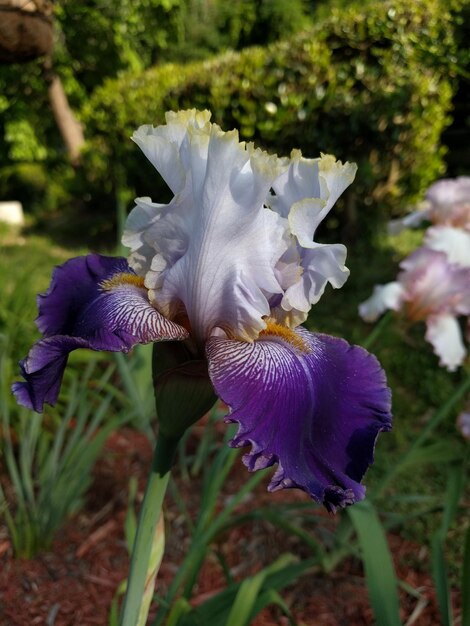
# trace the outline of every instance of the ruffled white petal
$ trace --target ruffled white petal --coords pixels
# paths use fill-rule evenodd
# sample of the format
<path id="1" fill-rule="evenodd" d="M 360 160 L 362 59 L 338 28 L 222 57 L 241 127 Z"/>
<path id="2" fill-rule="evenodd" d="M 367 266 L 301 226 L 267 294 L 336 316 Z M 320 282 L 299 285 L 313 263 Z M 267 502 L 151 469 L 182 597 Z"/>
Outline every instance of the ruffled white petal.
<path id="1" fill-rule="evenodd" d="M 275 195 L 269 198 L 268 202 L 271 208 L 283 216 L 288 217 L 291 231 L 297 238 L 301 246 L 310 248 L 317 226 L 326 216 L 342 193 L 353 181 L 358 167 L 352 163 L 343 164 L 331 155 L 323 155 L 317 159 L 306 159 L 302 157 L 299 151 L 292 151 L 290 167 L 278 178 L 273 186 Z"/>
<path id="2" fill-rule="evenodd" d="M 155 127 L 151 125 L 144 125 L 134 132 L 132 139 L 141 149 L 145 155 L 159 172 L 172 191 L 176 193 L 182 189 L 186 178 L 185 163 L 180 160 L 180 148 L 187 135 L 187 127 L 189 123 L 196 128 L 203 128 L 209 121 L 211 115 L 209 111 L 200 112 L 193 109 L 176 113 L 168 112 L 165 116 L 167 125 Z"/>
<path id="3" fill-rule="evenodd" d="M 285 219 L 263 206 L 269 189 L 284 167 L 279 159 L 239 142 L 237 131 L 225 133 L 216 125 L 204 124 L 196 112 L 183 112 L 168 119 L 168 126 L 177 125 L 178 129 L 164 133 L 164 139 L 172 141 L 177 154 L 177 161 L 183 165 L 184 183 L 168 206 L 155 204 L 141 198 L 129 218 L 124 241 L 133 245 L 133 254 L 142 252 L 143 246 L 150 246 L 154 252 L 145 276 L 151 299 L 163 314 L 173 320 L 181 314 L 188 316 L 193 336 L 201 341 L 221 327 L 229 336 L 247 340 L 253 340 L 266 325 L 264 318 L 270 314 L 269 300 L 272 295 L 283 291 L 275 275 L 275 264 L 287 248 Z M 174 151 L 160 149 L 160 143 L 151 155 L 154 164 L 165 174 L 172 167 L 164 159 L 176 157 Z M 185 136 L 181 138 L 180 126 L 185 128 Z"/>
<path id="4" fill-rule="evenodd" d="M 154 244 L 153 232 L 158 231 L 159 227 L 158 222 L 166 205 L 159 205 L 152 203 L 150 198 L 136 198 L 136 206 L 131 212 L 128 217 L 126 225 L 122 238 L 122 244 L 132 249 L 128 261 L 130 265 L 138 275 L 145 276 L 150 269 L 152 260 L 157 251 Z"/>
<path id="5" fill-rule="evenodd" d="M 385 285 L 377 285 L 375 286 L 371 297 L 359 305 L 359 314 L 364 321 L 369 322 L 375 322 L 385 311 L 389 309 L 397 311 L 401 307 L 405 293 L 402 285 L 398 282 L 391 282 Z"/>
<path id="6" fill-rule="evenodd" d="M 263 330 L 270 316 L 293 327 L 304 321 L 312 304 L 319 300 L 328 282 L 337 288 L 343 285 L 349 273 L 345 266 L 346 248 L 340 244 L 321 244 L 313 241 L 316 228 L 354 177 L 357 167 L 353 164 L 342 164 L 329 155 L 316 159 L 303 159 L 299 151 L 293 151 L 290 159 L 281 159 L 239 142 L 237 131 L 224 133 L 217 125 L 209 123 L 209 113 L 192 110 L 167 115 L 167 125 L 159 128 L 141 127 L 133 137 L 176 195 L 168 205 L 153 203 L 150 198 L 139 198 L 127 222 L 123 243 L 131 248 L 129 263 L 139 275 L 143 276 L 153 304 L 169 319 L 185 320 L 195 338 L 201 341 L 222 330 L 228 337 L 251 341 Z"/>
<path id="7" fill-rule="evenodd" d="M 465 267 L 470 267 L 470 233 L 460 228 L 445 226 L 428 228 L 424 242 L 427 247 L 435 250 L 444 252 L 447 256 L 450 262 Z"/>
<path id="8" fill-rule="evenodd" d="M 403 287 L 405 293 L 406 307 L 406 314 L 409 319 L 415 321 L 446 313 L 454 315 L 470 315 L 470 268 L 451 263 L 444 252 L 424 247 L 417 249 L 399 264 L 402 269 L 397 279 Z"/>
<path id="9" fill-rule="evenodd" d="M 301 153 L 297 150 L 293 150 L 291 154 L 291 162 L 287 161 L 289 166 L 278 178 L 273 185 L 273 194 L 271 194 L 267 202 L 270 207 L 284 217 L 288 217 L 290 210 L 295 203 L 305 198 L 318 199 L 323 207 L 325 203 L 321 199 L 321 190 L 319 176 L 319 159 L 307 159 L 302 157 Z"/>
<path id="10" fill-rule="evenodd" d="M 339 288 L 343 286 L 349 275 L 349 271 L 344 265 L 347 253 L 345 245 L 339 244 L 321 244 L 315 243 L 312 248 L 301 250 L 301 267 L 302 273 L 299 279 L 291 283 L 286 289 L 283 297 L 279 305 L 273 309 L 272 317 L 280 323 L 286 324 L 289 328 L 294 328 L 306 320 L 311 306 L 320 300 L 328 282 L 335 288 Z"/>
<path id="11" fill-rule="evenodd" d="M 466 350 L 462 340 L 462 336 L 459 324 L 455 317 L 447 314 L 434 316 L 427 319 L 427 326 L 426 339 L 432 344 L 435 354 L 440 358 L 440 365 L 444 366 L 450 371 L 454 371 L 462 364 L 466 354 Z"/>
<path id="12" fill-rule="evenodd" d="M 343 286 L 349 275 L 349 271 L 345 266 L 346 248 L 339 244 L 320 244 L 314 241 L 315 232 L 319 224 L 327 215 L 338 198 L 355 177 L 357 166 L 351 163 L 343 164 L 330 155 L 323 155 L 318 159 L 304 159 L 298 151 L 292 151 L 290 167 L 276 180 L 273 186 L 274 194 L 268 200 L 269 205 L 282 216 L 287 217 L 291 233 L 294 239 L 285 255 L 280 260 L 286 276 L 285 257 L 293 258 L 293 247 L 298 255 L 300 272 L 290 284 L 283 283 L 285 292 L 281 302 L 272 313 L 274 318 L 293 327 L 305 321 L 310 307 L 318 301 L 324 292 L 327 282 L 336 288 Z"/>

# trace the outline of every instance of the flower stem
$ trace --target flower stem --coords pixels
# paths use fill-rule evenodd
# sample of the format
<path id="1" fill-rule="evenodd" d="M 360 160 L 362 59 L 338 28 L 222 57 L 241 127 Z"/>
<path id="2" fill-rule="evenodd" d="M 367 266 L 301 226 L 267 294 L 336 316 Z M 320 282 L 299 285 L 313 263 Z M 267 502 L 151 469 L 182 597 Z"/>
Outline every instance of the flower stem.
<path id="1" fill-rule="evenodd" d="M 120 626 L 136 626 L 141 623 L 145 623 L 146 615 L 142 622 L 141 608 L 146 587 L 151 554 L 157 527 L 161 514 L 163 501 L 170 475 L 170 471 L 178 442 L 178 439 L 171 439 L 160 434 L 156 446 L 151 470 L 148 480 L 140 512 L 132 553 L 129 577 L 121 614 Z"/>
<path id="2" fill-rule="evenodd" d="M 376 341 L 382 333 L 389 325 L 393 317 L 392 311 L 387 311 L 369 334 L 361 344 L 365 349 L 370 350 L 372 346 Z"/>

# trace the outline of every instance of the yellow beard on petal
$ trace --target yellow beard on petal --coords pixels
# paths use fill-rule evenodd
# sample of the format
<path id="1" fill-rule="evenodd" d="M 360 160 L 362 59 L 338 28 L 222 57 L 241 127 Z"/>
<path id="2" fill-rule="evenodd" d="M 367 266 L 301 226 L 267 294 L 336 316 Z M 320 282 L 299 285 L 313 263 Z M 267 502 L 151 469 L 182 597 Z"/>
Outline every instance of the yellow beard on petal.
<path id="1" fill-rule="evenodd" d="M 117 273 L 110 278 L 105 280 L 100 283 L 100 287 L 105 291 L 110 291 L 116 288 L 128 285 L 140 288 L 145 288 L 144 282 L 144 278 L 130 273 Z"/>
<path id="2" fill-rule="evenodd" d="M 260 332 L 259 338 L 266 336 L 276 337 L 287 342 L 299 350 L 306 353 L 310 351 L 309 347 L 303 339 L 293 330 L 285 326 L 279 324 L 273 321 L 267 321 L 266 329 Z"/>

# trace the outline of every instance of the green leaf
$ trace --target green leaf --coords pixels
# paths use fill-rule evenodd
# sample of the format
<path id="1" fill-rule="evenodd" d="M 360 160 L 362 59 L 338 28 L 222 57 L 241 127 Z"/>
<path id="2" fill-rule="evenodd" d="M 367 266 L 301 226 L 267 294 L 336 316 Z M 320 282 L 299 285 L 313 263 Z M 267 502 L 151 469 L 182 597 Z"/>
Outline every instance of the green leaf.
<path id="1" fill-rule="evenodd" d="M 445 502 L 444 507 L 443 518 L 441 527 L 433 536 L 431 540 L 431 545 L 432 571 L 436 589 L 437 598 L 443 626 L 452 626 L 453 622 L 452 604 L 451 599 L 447 565 L 445 557 L 445 543 L 446 537 L 457 511 L 459 502 L 465 483 L 465 469 L 463 463 L 449 465 Z"/>
<path id="2" fill-rule="evenodd" d="M 248 578 L 242 582 L 236 596 L 225 626 L 247 626 L 255 616 L 258 613 L 273 600 L 279 605 L 279 597 L 274 589 L 269 588 L 261 595 L 262 588 L 268 576 L 280 572 L 292 563 L 293 555 L 283 555 L 271 565 L 254 576 Z"/>
<path id="3" fill-rule="evenodd" d="M 432 559 L 432 570 L 436 591 L 437 598 L 442 621 L 442 626 L 452 626 L 453 622 L 451 601 L 450 598 L 450 588 L 447 570 L 447 566 L 444 553 L 444 543 L 439 531 L 433 535 L 431 542 L 432 551 L 431 555 Z"/>
<path id="4" fill-rule="evenodd" d="M 163 554 L 164 544 L 164 534 L 160 533 L 157 526 L 161 516 L 162 506 L 178 441 L 166 439 L 160 432 L 154 454 L 151 471 L 148 477 L 143 501 L 141 506 L 132 553 L 127 587 L 121 613 L 120 626 L 134 626 L 145 623 L 150 603 L 147 597 L 149 576 L 156 577 Z M 141 611 L 144 605 L 147 611 Z"/>
<path id="5" fill-rule="evenodd" d="M 436 441 L 436 442 L 413 450 L 409 455 L 405 455 L 403 459 L 399 461 L 400 465 L 400 471 L 408 469 L 412 466 L 431 464 L 441 464 L 451 463 L 459 460 L 462 456 L 460 451 L 452 442 Z"/>
<path id="6" fill-rule="evenodd" d="M 443 539 L 446 535 L 454 519 L 457 512 L 458 506 L 465 484 L 465 469 L 463 463 L 449 465 L 448 476 L 443 521 L 441 529 L 441 535 Z"/>
<path id="7" fill-rule="evenodd" d="M 178 623 L 181 617 L 191 612 L 192 608 L 188 601 L 184 598 L 179 598 L 174 604 L 170 613 L 167 621 L 166 626 L 177 626 Z"/>
<path id="8" fill-rule="evenodd" d="M 110 611 L 108 619 L 108 626 L 118 626 L 119 620 L 119 599 L 125 592 L 127 585 L 127 579 L 122 581 L 121 581 L 115 593 L 111 604 Z"/>
<path id="9" fill-rule="evenodd" d="M 292 616 L 291 611 L 282 597 L 278 592 L 270 588 L 269 590 L 260 595 L 258 598 L 254 608 L 254 615 L 256 615 L 263 609 L 269 605 L 275 605 L 279 607 L 288 618 L 291 626 L 295 626 Z"/>
<path id="10" fill-rule="evenodd" d="M 461 584 L 462 612 L 462 619 L 461 626 L 470 626 L 470 525 L 466 533 L 465 541 L 463 565 L 462 571 Z"/>
<path id="11" fill-rule="evenodd" d="M 138 485 L 136 477 L 132 476 L 129 482 L 129 488 L 127 508 L 126 516 L 124 524 L 124 527 L 127 549 L 130 554 L 134 543 L 137 524 L 137 517 L 135 511 L 135 502 L 137 493 Z"/>
<path id="12" fill-rule="evenodd" d="M 311 559 L 295 563 L 292 555 L 288 554 L 282 556 L 273 564 L 255 576 L 242 582 L 231 585 L 190 612 L 182 617 L 174 626 L 227 626 L 227 621 L 234 612 L 235 601 L 239 593 L 246 593 L 245 597 L 249 599 L 248 587 L 244 586 L 245 591 L 241 592 L 242 585 L 256 577 L 264 579 L 259 587 L 255 601 L 252 605 L 249 620 L 253 619 L 267 604 L 274 601 L 279 604 L 278 596 L 272 594 L 294 582 L 315 565 L 315 561 Z M 240 620 L 240 616 L 236 616 L 237 620 L 232 623 L 241 626 L 245 623 Z"/>
<path id="13" fill-rule="evenodd" d="M 348 508 L 348 514 L 353 524 L 359 539 L 365 571 L 370 601 L 373 609 L 377 626 L 401 626 L 399 611 L 398 585 L 393 564 L 383 528 L 373 505 L 368 501 L 362 501 Z"/>
<path id="14" fill-rule="evenodd" d="M 267 568 L 257 574 L 244 580 L 241 584 L 233 604 L 225 626 L 246 626 L 249 622 L 253 607 L 268 573 Z"/>
<path id="15" fill-rule="evenodd" d="M 466 377 L 450 398 L 441 406 L 437 409 L 426 425 L 420 432 L 406 453 L 401 456 L 388 472 L 375 489 L 372 494 L 375 498 L 385 491 L 388 486 L 393 480 L 402 470 L 416 462 L 430 461 L 435 462 L 432 458 L 433 449 L 432 444 L 427 446 L 424 453 L 421 451 L 425 442 L 442 421 L 446 418 L 457 403 L 462 400 L 470 389 L 470 377 Z M 450 456 L 451 461 L 459 457 L 454 453 L 454 457 Z M 440 458 L 446 458 L 446 453 Z"/>

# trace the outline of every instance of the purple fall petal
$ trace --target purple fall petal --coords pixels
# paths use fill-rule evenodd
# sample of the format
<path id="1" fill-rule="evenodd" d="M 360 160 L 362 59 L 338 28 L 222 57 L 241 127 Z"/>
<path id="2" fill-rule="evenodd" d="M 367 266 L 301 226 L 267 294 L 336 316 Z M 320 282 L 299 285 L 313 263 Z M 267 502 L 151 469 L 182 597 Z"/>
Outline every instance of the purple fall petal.
<path id="1" fill-rule="evenodd" d="M 54 269 L 50 286 L 47 292 L 38 296 L 37 301 L 39 313 L 36 324 L 45 337 L 56 335 L 74 335 L 74 328 L 87 306 L 95 300 L 103 291 L 100 287 L 100 283 L 118 273 L 134 273 L 129 267 L 126 260 L 121 257 L 109 257 L 96 254 L 91 254 L 86 256 L 75 257 Z"/>
<path id="2" fill-rule="evenodd" d="M 55 270 L 48 293 L 38 297 L 39 313 L 37 325 L 45 337 L 35 344 L 27 356 L 20 364 L 25 382 L 14 383 L 13 390 L 19 403 L 40 412 L 44 402 L 54 404 L 57 399 L 63 374 L 70 351 L 80 348 L 126 352 L 136 344 L 165 340 L 183 340 L 189 335 L 184 328 L 164 318 L 148 301 L 147 291 L 123 258 L 104 257 L 99 255 L 73 258 Z"/>
<path id="3" fill-rule="evenodd" d="M 209 374 L 217 393 L 231 408 L 227 421 L 239 423 L 239 430 L 231 442 L 232 446 L 238 447 L 251 444 L 251 451 L 244 456 L 244 462 L 251 471 L 279 464 L 268 488 L 272 491 L 288 487 L 299 487 L 331 511 L 364 498 L 365 488 L 359 483 L 372 461 L 377 433 L 391 429 L 390 396 L 384 373 L 375 357 L 362 348 L 349 345 L 346 341 L 326 335 L 310 333 L 299 327 L 293 334 L 293 342 L 276 335 L 262 335 L 256 342 L 248 343 L 213 337 L 208 343 Z"/>
<path id="4" fill-rule="evenodd" d="M 43 411 L 43 403 L 55 404 L 58 396 L 69 353 L 75 349 L 89 347 L 88 342 L 82 339 L 58 335 L 38 341 L 32 348 L 26 358 L 20 361 L 20 370 L 25 381 L 13 383 L 12 390 L 19 404 L 39 412 Z"/>

